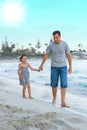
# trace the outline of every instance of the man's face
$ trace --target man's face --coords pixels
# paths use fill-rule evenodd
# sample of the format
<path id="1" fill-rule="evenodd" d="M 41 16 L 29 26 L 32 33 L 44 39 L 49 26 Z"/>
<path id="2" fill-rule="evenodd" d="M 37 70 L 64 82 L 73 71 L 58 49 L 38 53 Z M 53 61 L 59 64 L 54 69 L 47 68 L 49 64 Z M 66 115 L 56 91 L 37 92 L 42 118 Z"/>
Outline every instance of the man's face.
<path id="1" fill-rule="evenodd" d="M 59 34 L 54 34 L 56 35 L 53 35 L 53 38 L 55 43 L 59 43 L 60 41 L 61 36 L 57 35 Z"/>

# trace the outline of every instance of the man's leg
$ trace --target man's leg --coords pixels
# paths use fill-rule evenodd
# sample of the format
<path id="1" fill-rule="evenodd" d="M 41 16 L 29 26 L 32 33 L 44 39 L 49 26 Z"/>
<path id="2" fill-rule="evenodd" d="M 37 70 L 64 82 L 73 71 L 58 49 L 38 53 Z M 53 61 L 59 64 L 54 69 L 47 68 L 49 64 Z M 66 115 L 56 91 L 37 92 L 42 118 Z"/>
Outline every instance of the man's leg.
<path id="1" fill-rule="evenodd" d="M 65 98 L 66 96 L 66 88 L 61 88 L 61 107 L 65 107 L 69 108 L 70 106 L 66 104 Z"/>
<path id="2" fill-rule="evenodd" d="M 52 87 L 53 100 L 53 101 L 51 102 L 56 103 L 57 93 L 57 87 Z"/>
<path id="3" fill-rule="evenodd" d="M 66 95 L 67 81 L 67 67 L 61 67 L 60 70 L 60 74 L 61 88 L 61 106 L 64 107 L 70 107 L 66 104 L 65 97 L 66 99 Z"/>
<path id="4" fill-rule="evenodd" d="M 66 92 L 66 88 L 61 88 L 61 104 L 65 104 L 65 100 Z"/>
<path id="5" fill-rule="evenodd" d="M 52 102 L 55 103 L 56 103 L 57 93 L 58 80 L 59 76 L 58 69 L 57 67 L 51 67 L 51 82 L 52 92 L 53 98 Z"/>

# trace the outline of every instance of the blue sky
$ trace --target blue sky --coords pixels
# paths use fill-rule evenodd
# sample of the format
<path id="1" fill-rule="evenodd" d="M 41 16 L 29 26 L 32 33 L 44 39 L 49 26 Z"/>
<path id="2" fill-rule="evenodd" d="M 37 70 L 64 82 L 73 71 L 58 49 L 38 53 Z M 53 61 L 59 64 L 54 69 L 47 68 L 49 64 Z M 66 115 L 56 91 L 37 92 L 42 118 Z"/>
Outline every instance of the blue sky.
<path id="1" fill-rule="evenodd" d="M 6 35 L 8 37 L 8 41 L 18 43 L 25 46 L 29 43 L 32 43 L 32 47 L 33 46 L 36 44 L 38 37 L 41 42 L 42 47 L 44 48 L 44 43 L 49 43 L 49 41 L 52 36 L 52 32 L 55 30 L 60 30 L 62 35 L 62 40 L 66 41 L 71 49 L 78 49 L 78 44 L 81 43 L 83 44 L 83 48 L 87 48 L 87 6 L 87 1 L 85 0 L 15 0 L 16 2 L 20 2 L 21 4 L 25 9 L 24 8 L 25 17 L 23 18 L 23 22 L 19 22 L 18 26 L 13 25 L 13 26 L 2 24 L 0 26 L 0 42 L 1 44 L 3 40 Z M 4 4 L 6 0 L 2 0 L 0 0 L 0 7 L 2 3 Z M 13 1 L 11 0 L 7 0 L 8 1 Z M 2 20 L 3 23 L 3 21 L 1 18 L 0 21 Z"/>

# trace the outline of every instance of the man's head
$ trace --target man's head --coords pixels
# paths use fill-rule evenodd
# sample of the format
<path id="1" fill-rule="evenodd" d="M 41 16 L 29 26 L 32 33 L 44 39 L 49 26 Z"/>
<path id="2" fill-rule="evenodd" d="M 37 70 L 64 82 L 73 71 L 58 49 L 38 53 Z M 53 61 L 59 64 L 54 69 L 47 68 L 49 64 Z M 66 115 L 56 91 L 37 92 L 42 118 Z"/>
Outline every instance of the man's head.
<path id="1" fill-rule="evenodd" d="M 59 43 L 60 41 L 61 35 L 60 31 L 55 31 L 54 30 L 53 35 L 54 42 Z"/>

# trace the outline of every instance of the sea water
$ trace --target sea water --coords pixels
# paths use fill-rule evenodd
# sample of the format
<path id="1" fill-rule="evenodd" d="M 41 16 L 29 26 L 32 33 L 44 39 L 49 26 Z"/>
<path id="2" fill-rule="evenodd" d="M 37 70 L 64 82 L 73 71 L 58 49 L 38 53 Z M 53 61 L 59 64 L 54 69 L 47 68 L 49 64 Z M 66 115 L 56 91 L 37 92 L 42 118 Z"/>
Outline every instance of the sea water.
<path id="1" fill-rule="evenodd" d="M 86 97 L 87 95 L 87 60 L 81 60 L 73 59 L 72 64 L 73 64 L 72 67 L 72 74 L 68 74 L 68 86 L 67 91 L 70 93 L 80 96 Z M 38 72 L 37 72 L 29 70 L 30 74 L 30 82 L 36 84 L 37 88 L 38 87 L 42 85 L 44 89 L 48 89 L 46 88 L 50 87 L 50 76 L 51 62 L 49 58 L 44 65 L 43 70 L 44 71 Z M 20 64 L 19 59 L 6 59 L 5 61 L 5 59 L 0 61 L 0 77 L 2 77 L 7 78 L 11 80 L 12 79 L 14 79 L 18 81 L 18 65 Z M 41 58 L 35 59 L 37 58 L 30 58 L 32 59 L 28 59 L 28 63 L 33 67 L 35 68 L 39 68 L 40 64 L 42 60 Z M 59 82 L 59 86 L 60 88 L 60 84 Z M 68 70 L 68 67 L 67 68 Z"/>

